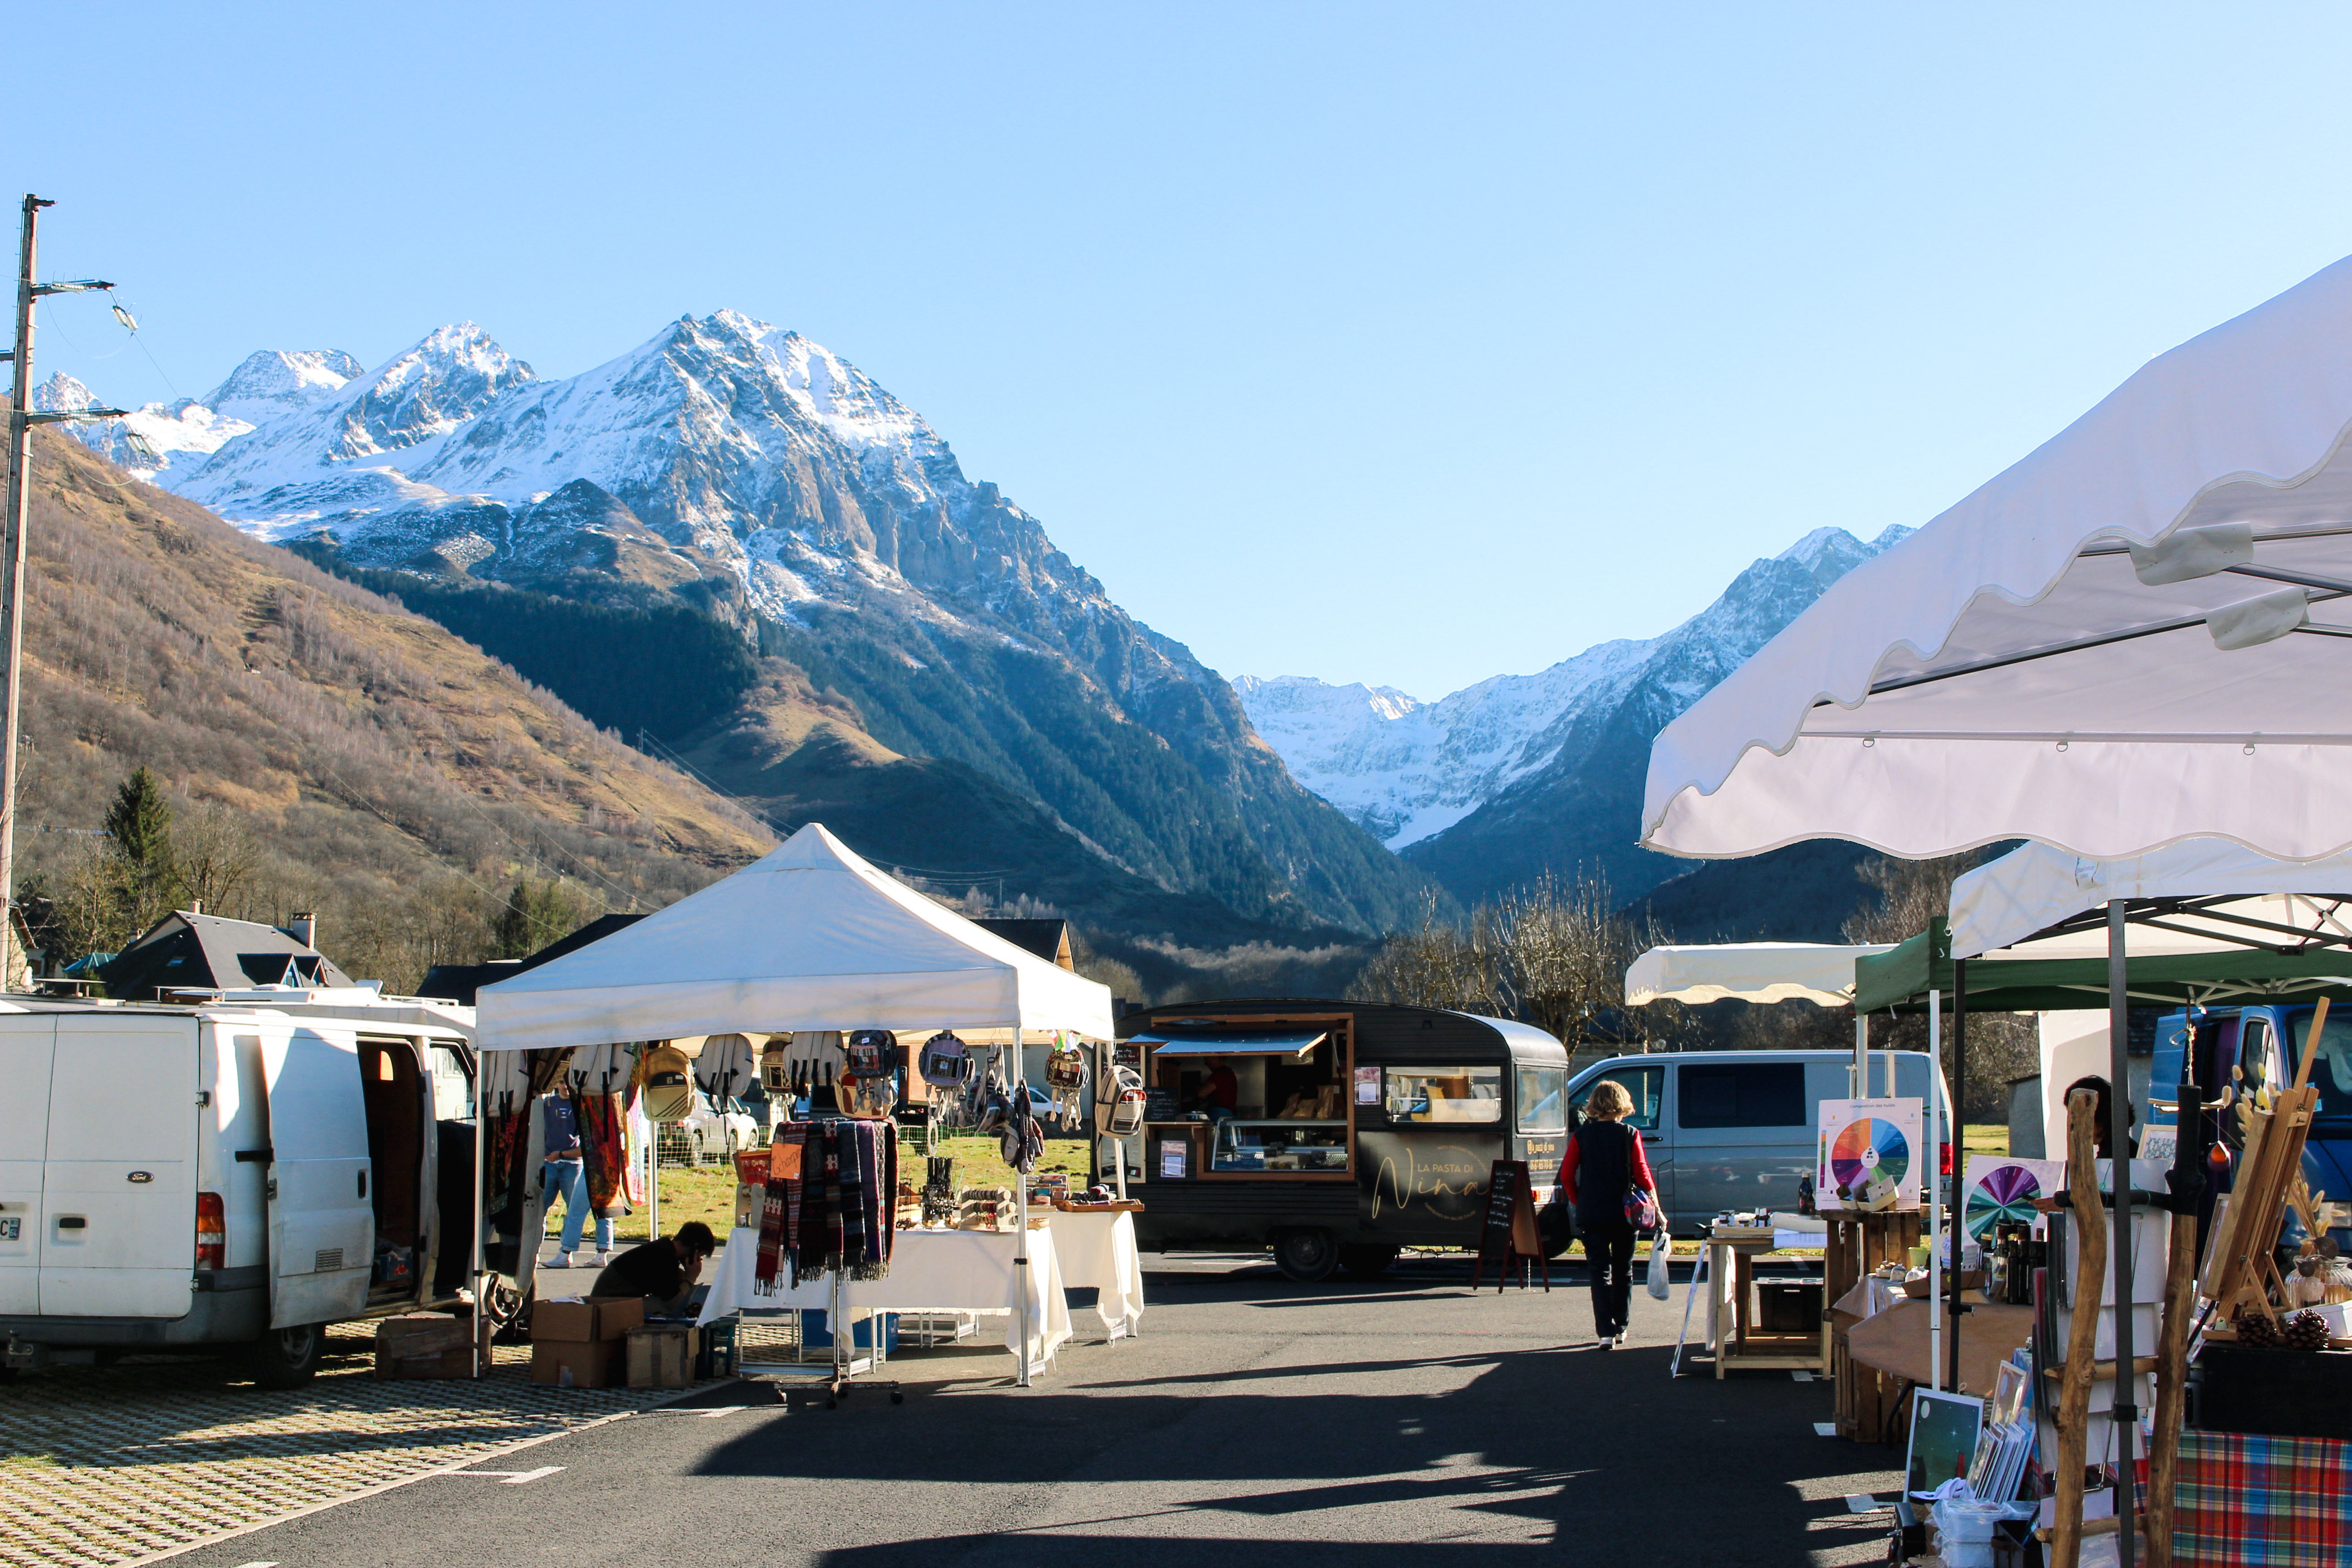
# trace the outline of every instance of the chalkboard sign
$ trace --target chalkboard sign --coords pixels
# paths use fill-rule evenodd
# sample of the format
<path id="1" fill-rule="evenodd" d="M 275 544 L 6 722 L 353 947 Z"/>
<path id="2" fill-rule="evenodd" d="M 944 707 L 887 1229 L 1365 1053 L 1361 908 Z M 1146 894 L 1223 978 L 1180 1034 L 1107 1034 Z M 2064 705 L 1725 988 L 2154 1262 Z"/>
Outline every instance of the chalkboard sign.
<path id="1" fill-rule="evenodd" d="M 1150 1088 L 1146 1090 L 1145 1121 L 1150 1122 L 1168 1122 L 1179 1120 L 1181 1114 L 1176 1091 L 1162 1088 Z"/>
<path id="2" fill-rule="evenodd" d="M 1524 1161 L 1496 1160 L 1491 1165 L 1485 1208 L 1482 1215 L 1479 1248 L 1471 1283 L 1475 1291 L 1489 1264 L 1496 1268 L 1498 1292 L 1509 1279 L 1515 1264 L 1529 1260 L 1542 1268 L 1544 1289 L 1549 1290 L 1549 1276 L 1534 1207 L 1528 1167 Z"/>

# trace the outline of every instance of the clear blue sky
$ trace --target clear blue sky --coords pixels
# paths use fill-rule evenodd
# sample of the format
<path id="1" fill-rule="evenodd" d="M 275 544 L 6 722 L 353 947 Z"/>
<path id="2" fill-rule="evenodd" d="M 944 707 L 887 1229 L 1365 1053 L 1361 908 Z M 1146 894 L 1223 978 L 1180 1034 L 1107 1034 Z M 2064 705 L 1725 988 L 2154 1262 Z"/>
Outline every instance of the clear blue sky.
<path id="1" fill-rule="evenodd" d="M 340 347 L 373 364 L 445 321 L 471 317 L 545 374 L 570 374 L 621 353 L 679 314 L 730 307 L 802 330 L 858 363 L 929 417 L 976 478 L 996 480 L 1129 608 L 1222 670 L 1392 683 L 1426 699 L 1494 673 L 1531 671 L 1605 637 L 1653 635 L 1702 606 L 1746 563 L 1825 523 L 1864 532 L 1924 521 L 2055 431 L 2147 358 L 2352 251 L 2346 15 L 2284 7 L 1077 5 L 553 6 L 15 7 L 5 37 L 28 76 L 11 98 L 4 190 L 49 195 L 44 271 L 114 278 L 141 311 L 156 368 L 87 301 L 60 303 L 43 358 L 122 403 L 202 392 L 255 347 Z"/>

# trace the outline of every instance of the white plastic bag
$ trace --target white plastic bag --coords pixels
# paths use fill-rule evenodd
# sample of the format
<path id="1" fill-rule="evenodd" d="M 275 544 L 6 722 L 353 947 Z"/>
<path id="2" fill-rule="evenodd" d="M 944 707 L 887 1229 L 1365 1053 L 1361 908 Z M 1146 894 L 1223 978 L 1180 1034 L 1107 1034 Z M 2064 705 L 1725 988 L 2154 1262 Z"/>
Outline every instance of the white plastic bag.
<path id="1" fill-rule="evenodd" d="M 1670 1299 L 1670 1282 L 1669 1263 L 1671 1253 L 1670 1235 L 1666 1226 L 1662 1224 L 1658 1226 L 1650 1251 L 1646 1284 L 1648 1293 L 1654 1300 L 1665 1300 Z"/>

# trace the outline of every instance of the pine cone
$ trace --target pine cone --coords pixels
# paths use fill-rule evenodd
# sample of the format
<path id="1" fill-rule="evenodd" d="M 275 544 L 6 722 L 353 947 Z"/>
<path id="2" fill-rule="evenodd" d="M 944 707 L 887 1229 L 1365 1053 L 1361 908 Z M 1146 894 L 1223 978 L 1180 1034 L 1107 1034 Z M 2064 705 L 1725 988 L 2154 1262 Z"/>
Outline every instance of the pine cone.
<path id="1" fill-rule="evenodd" d="M 2274 1348 L 2282 1342 L 2278 1325 L 2267 1315 L 2258 1311 L 2249 1310 L 2242 1313 L 2236 1321 L 2239 1343 L 2250 1348 Z"/>
<path id="2" fill-rule="evenodd" d="M 2294 1313 L 2285 1322 L 2284 1340 L 2287 1348 L 2303 1351 L 2319 1351 L 2327 1348 L 2330 1336 L 2326 1320 L 2319 1313 L 2305 1311 Z"/>

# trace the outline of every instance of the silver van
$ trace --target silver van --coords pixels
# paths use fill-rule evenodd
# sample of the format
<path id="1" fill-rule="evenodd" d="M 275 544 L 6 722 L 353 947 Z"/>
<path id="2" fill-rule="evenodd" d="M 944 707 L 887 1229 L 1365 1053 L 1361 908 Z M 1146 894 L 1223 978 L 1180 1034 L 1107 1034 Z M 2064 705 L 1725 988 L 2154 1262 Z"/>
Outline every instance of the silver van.
<path id="1" fill-rule="evenodd" d="M 1695 1051 L 1618 1057 L 1577 1072 L 1568 1086 L 1571 1125 L 1581 1121 L 1583 1106 L 1595 1083 L 1612 1079 L 1626 1089 L 1636 1108 L 1626 1122 L 1640 1130 L 1670 1228 L 1677 1235 L 1698 1235 L 1718 1212 L 1773 1208 L 1794 1211 L 1800 1203 L 1800 1183 L 1816 1171 L 1820 1102 L 1852 1097 L 1852 1054 L 1831 1051 Z M 1925 1052 L 1896 1052 L 1895 1096 L 1927 1099 L 1930 1060 Z M 1871 1094 L 1882 1095 L 1886 1052 L 1873 1052 Z M 1946 1149 L 1950 1142 L 1948 1117 L 1937 1142 Z M 1531 1172 L 1539 1186 L 1557 1173 Z"/>

